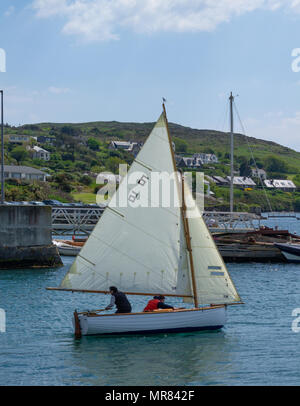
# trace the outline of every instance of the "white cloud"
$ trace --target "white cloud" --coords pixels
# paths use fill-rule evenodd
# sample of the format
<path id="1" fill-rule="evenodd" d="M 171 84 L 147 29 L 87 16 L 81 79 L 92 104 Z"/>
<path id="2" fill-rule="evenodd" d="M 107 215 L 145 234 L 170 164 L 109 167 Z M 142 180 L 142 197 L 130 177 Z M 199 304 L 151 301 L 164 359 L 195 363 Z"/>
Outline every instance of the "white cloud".
<path id="1" fill-rule="evenodd" d="M 71 92 L 69 88 L 60 88 L 52 86 L 51 85 L 48 89 L 49 92 L 55 94 L 63 94 Z"/>
<path id="2" fill-rule="evenodd" d="M 15 9 L 15 8 L 14 6 L 10 6 L 4 13 L 4 16 L 7 17 L 8 17 L 14 13 Z"/>
<path id="3" fill-rule="evenodd" d="M 296 111 L 291 115 L 285 115 L 282 111 L 270 112 L 266 113 L 260 118 L 248 118 L 244 120 L 246 135 L 275 142 L 279 144 L 287 146 L 300 152 L 300 111 Z"/>
<path id="4" fill-rule="evenodd" d="M 32 6 L 38 18 L 47 18 L 60 15 L 65 20 L 62 30 L 65 34 L 80 36 L 82 40 L 92 41 L 115 40 L 119 38 L 119 32 L 124 28 L 143 33 L 152 33 L 164 31 L 181 32 L 212 31 L 221 23 L 230 21 L 234 17 L 259 9 L 275 10 L 281 7 L 287 8 L 296 12 L 300 11 L 300 0 L 178 0 L 59 0 L 33 0 Z"/>

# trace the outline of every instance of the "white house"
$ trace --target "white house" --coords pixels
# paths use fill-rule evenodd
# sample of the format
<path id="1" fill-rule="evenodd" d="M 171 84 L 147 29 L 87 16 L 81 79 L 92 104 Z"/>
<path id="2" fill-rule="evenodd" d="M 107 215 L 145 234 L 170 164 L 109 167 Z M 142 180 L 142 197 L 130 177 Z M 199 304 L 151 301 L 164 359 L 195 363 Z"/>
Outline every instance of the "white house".
<path id="1" fill-rule="evenodd" d="M 233 179 L 233 184 L 234 186 L 247 187 L 255 187 L 256 185 L 256 184 L 252 179 L 248 177 L 238 176 L 234 176 Z M 231 178 L 232 177 L 228 176 L 225 178 L 228 179 L 230 185 L 231 179 Z"/>
<path id="2" fill-rule="evenodd" d="M 123 150 L 132 153 L 135 157 L 143 145 L 142 143 L 127 141 L 111 141 L 108 148 L 110 149 L 117 150 Z"/>
<path id="3" fill-rule="evenodd" d="M 31 138 L 33 139 L 37 139 L 37 137 L 33 137 L 29 135 L 23 134 L 9 134 L 9 142 L 16 143 L 18 143 L 29 142 Z"/>
<path id="4" fill-rule="evenodd" d="M 32 151 L 33 155 L 33 158 L 41 159 L 47 161 L 51 160 L 50 159 L 50 152 L 40 147 L 36 146 L 34 146 L 31 151 Z"/>
<path id="5" fill-rule="evenodd" d="M 254 168 L 253 168 L 252 167 L 251 172 L 252 177 L 259 178 L 265 180 L 267 177 L 266 171 L 264 169 Z"/>
<path id="6" fill-rule="evenodd" d="M 190 157 L 180 157 L 179 159 L 178 157 L 177 165 L 180 167 L 192 168 L 194 169 L 201 168 L 202 166 L 202 161 L 200 158 Z"/>
<path id="7" fill-rule="evenodd" d="M 274 189 L 274 188 L 278 190 L 293 192 L 296 190 L 296 187 L 292 180 L 288 180 L 268 179 L 263 181 L 266 187 L 270 189 Z"/>
<path id="8" fill-rule="evenodd" d="M 49 176 L 48 174 L 39 170 L 35 168 L 24 166 L 4 165 L 4 175 L 5 179 L 9 179 L 13 178 L 16 179 L 37 180 L 46 181 L 46 177 Z"/>
<path id="9" fill-rule="evenodd" d="M 218 163 L 218 159 L 216 155 L 215 154 L 197 153 L 198 154 L 194 154 L 194 158 L 200 158 L 203 164 L 205 164 Z"/>

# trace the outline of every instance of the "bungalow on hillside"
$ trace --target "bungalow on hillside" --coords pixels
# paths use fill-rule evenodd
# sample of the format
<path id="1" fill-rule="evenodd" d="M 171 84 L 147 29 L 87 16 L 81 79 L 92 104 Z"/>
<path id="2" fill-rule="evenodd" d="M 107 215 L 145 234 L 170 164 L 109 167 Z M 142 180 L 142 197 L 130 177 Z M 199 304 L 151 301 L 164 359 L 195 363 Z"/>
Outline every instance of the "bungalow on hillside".
<path id="1" fill-rule="evenodd" d="M 252 179 L 248 177 L 238 176 L 234 176 L 233 179 L 233 185 L 236 186 L 243 188 L 251 187 L 250 188 L 257 186 L 256 185 L 256 184 Z M 227 176 L 226 180 L 227 178 L 230 184 L 231 181 L 231 177 L 229 176 Z"/>
<path id="2" fill-rule="evenodd" d="M 229 184 L 228 180 L 220 176 L 212 176 L 212 177 L 215 181 L 215 182 L 218 186 L 222 186 L 227 185 Z"/>
<path id="3" fill-rule="evenodd" d="M 143 143 L 132 142 L 128 141 L 111 141 L 108 148 L 112 150 L 123 150 L 132 153 L 135 157 L 143 145 Z"/>
<path id="4" fill-rule="evenodd" d="M 9 134 L 9 142 L 14 143 L 20 143 L 29 142 L 31 138 L 36 139 L 38 138 L 34 137 L 33 137 L 29 135 L 23 134 Z"/>
<path id="5" fill-rule="evenodd" d="M 214 154 L 200 153 L 198 153 L 193 155 L 194 158 L 200 158 L 203 164 L 205 164 L 218 163 L 218 159 L 216 155 Z"/>
<path id="6" fill-rule="evenodd" d="M 11 179 L 34 180 L 46 181 L 46 177 L 49 176 L 48 174 L 39 170 L 35 168 L 24 166 L 4 165 L 4 175 L 5 179 Z"/>
<path id="7" fill-rule="evenodd" d="M 178 167 L 183 167 L 193 169 L 198 169 L 202 167 L 202 162 L 200 158 L 190 157 L 180 157 L 177 163 Z"/>
<path id="8" fill-rule="evenodd" d="M 53 136 L 41 135 L 37 137 L 37 142 L 41 144 L 49 144 L 53 145 L 54 141 L 55 141 L 55 137 Z"/>
<path id="9" fill-rule="evenodd" d="M 267 188 L 271 189 L 275 188 L 275 189 L 284 191 L 289 192 L 294 192 L 296 189 L 296 187 L 292 180 L 288 180 L 268 179 L 269 180 L 264 180 L 264 183 Z"/>

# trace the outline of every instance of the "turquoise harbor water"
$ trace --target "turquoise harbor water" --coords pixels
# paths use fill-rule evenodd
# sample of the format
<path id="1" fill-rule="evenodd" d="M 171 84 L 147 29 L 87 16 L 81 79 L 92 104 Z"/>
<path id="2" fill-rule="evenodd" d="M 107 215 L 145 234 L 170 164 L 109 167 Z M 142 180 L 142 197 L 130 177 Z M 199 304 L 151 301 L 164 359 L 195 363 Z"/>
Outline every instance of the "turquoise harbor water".
<path id="1" fill-rule="evenodd" d="M 299 353 L 300 349 L 300 333 L 292 332 L 292 311 L 300 306 L 300 264 L 228 264 L 228 269 L 245 305 L 228 307 L 228 323 L 220 332 L 160 335 L 143 337 L 84 337 L 81 341 L 74 340 L 71 319 L 74 308 L 83 309 L 102 308 L 109 300 L 109 296 L 88 294 L 52 292 L 44 290 L 48 286 L 58 286 L 74 258 L 64 258 L 64 268 L 44 270 L 21 270 L 0 272 L 0 307 L 6 311 L 7 324 L 5 333 L 0 333 L 0 385 L 300 385 Z M 300 221 L 283 219 L 267 222 L 300 234 Z M 141 310 L 147 299 L 140 297 L 130 297 L 134 310 Z"/>

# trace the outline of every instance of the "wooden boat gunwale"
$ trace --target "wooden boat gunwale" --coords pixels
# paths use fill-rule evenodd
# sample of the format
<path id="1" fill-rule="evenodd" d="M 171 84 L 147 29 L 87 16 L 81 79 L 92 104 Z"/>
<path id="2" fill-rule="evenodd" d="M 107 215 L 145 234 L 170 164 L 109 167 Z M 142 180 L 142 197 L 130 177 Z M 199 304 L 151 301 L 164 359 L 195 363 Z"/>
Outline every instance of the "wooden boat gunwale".
<path id="1" fill-rule="evenodd" d="M 97 310 L 86 311 L 76 313 L 79 315 L 84 315 L 90 317 L 100 317 L 105 316 L 103 317 L 112 316 L 133 315 L 157 314 L 168 313 L 176 313 L 183 312 L 200 311 L 209 310 L 219 308 L 225 307 L 225 308 L 230 305 L 237 305 L 244 304 L 244 302 L 238 302 L 234 303 L 224 304 L 219 304 L 208 306 L 196 308 L 186 309 L 165 309 L 143 312 L 120 313 L 100 314 L 95 313 L 96 311 Z"/>
<path id="2" fill-rule="evenodd" d="M 103 317 L 112 316 L 139 315 L 152 314 L 173 313 L 185 312 L 194 311 L 200 311 L 209 310 L 217 308 L 224 307 L 226 308 L 227 305 L 215 305 L 213 306 L 209 306 L 200 308 L 184 309 L 173 309 L 175 310 L 170 309 L 166 309 L 158 310 L 143 312 L 120 313 L 100 314 L 93 313 L 93 311 L 88 312 L 80 312 L 77 314 L 84 315 L 90 317 Z"/>

